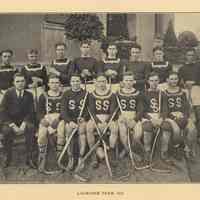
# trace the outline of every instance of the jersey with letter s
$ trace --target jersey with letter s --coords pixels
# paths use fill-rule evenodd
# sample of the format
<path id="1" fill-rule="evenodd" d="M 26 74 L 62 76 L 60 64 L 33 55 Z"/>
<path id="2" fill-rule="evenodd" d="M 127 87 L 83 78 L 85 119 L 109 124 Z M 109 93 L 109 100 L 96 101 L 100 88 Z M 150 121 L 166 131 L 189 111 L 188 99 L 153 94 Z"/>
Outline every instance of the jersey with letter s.
<path id="1" fill-rule="evenodd" d="M 167 112 L 169 116 L 171 114 L 169 113 L 176 112 L 180 112 L 184 114 L 185 115 L 189 115 L 189 105 L 186 95 L 186 93 L 180 89 L 178 92 L 174 93 L 171 92 L 167 90 L 165 91 L 165 95 L 167 106 Z"/>
<path id="2" fill-rule="evenodd" d="M 86 91 L 82 89 L 79 91 L 77 91 L 75 92 L 71 90 L 66 91 L 63 95 L 61 106 L 61 118 L 66 121 L 64 122 L 68 122 L 72 121 L 77 122 L 77 118 L 79 117 L 80 112 L 82 108 L 86 102 L 86 101 L 84 102 L 85 97 L 86 95 Z M 82 117 L 86 119 L 86 114 L 85 109 L 82 116 Z"/>
<path id="3" fill-rule="evenodd" d="M 144 96 L 140 91 L 136 90 L 130 93 L 124 93 L 121 89 L 117 94 L 122 111 L 131 111 L 136 112 L 136 120 L 142 119 L 141 118 L 143 114 L 144 102 Z"/>

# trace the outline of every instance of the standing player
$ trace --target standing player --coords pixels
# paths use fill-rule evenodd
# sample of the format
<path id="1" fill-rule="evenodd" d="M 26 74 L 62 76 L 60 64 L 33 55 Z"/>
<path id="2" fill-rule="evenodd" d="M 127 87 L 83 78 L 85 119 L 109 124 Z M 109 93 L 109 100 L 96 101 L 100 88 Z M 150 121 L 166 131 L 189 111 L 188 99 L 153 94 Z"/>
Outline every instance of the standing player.
<path id="1" fill-rule="evenodd" d="M 163 115 L 165 119 L 162 125 L 162 129 L 161 150 L 161 158 L 164 160 L 168 160 L 168 149 L 170 140 L 171 138 L 172 143 L 175 148 L 176 151 L 180 152 L 181 148 L 180 144 L 184 141 L 185 145 L 186 156 L 188 156 L 188 158 L 193 158 L 195 151 L 194 153 L 194 148 L 196 140 L 196 130 L 194 125 L 192 121 L 189 117 L 189 103 L 187 99 L 186 94 L 178 85 L 179 80 L 178 75 L 176 72 L 171 72 L 168 77 L 168 86 L 165 92 L 165 94 L 164 101 L 165 101 L 167 105 L 166 110 L 163 111 Z"/>
<path id="2" fill-rule="evenodd" d="M 70 90 L 66 91 L 63 95 L 61 106 L 61 118 L 64 120 L 65 124 L 65 130 L 66 138 L 69 138 L 72 133 L 76 128 L 78 133 L 79 139 L 79 155 L 78 164 L 81 163 L 83 157 L 86 149 L 86 128 L 87 114 L 84 108 L 81 117 L 80 114 L 81 109 L 82 111 L 82 106 L 85 106 L 87 94 L 87 92 L 81 88 L 81 80 L 79 75 L 77 74 L 72 74 L 70 82 L 71 88 Z M 68 151 L 69 160 L 68 165 L 68 169 L 72 170 L 74 166 L 74 159 L 73 154 L 74 156 L 73 147 L 73 142 L 71 142 Z M 62 142 L 63 146 L 65 142 L 65 138 L 64 137 Z M 82 168 L 85 166 L 83 165 L 80 167 Z"/>
<path id="3" fill-rule="evenodd" d="M 164 89 L 166 88 L 166 84 L 167 78 L 169 74 L 170 71 L 172 71 L 172 67 L 170 63 L 164 59 L 164 52 L 162 48 L 163 47 L 154 47 L 153 50 L 153 59 L 154 59 L 152 63 L 151 64 L 151 71 L 152 71 L 156 72 L 159 76 L 160 82 L 160 86 L 162 90 L 162 88 Z"/>
<path id="4" fill-rule="evenodd" d="M 158 89 L 159 79 L 159 75 L 153 72 L 149 75 L 148 81 L 149 87 L 145 92 L 145 109 L 143 123 L 142 122 L 143 130 L 143 137 L 144 147 L 146 154 L 145 159 L 148 163 L 150 160 L 150 158 L 152 143 L 155 133 L 155 132 L 161 125 L 163 121 L 163 118 L 162 114 L 164 105 L 163 104 L 163 95 L 164 95 L 162 91 Z"/>
<path id="5" fill-rule="evenodd" d="M 127 65 L 127 70 L 132 72 L 134 75 L 134 82 L 135 88 L 141 91 L 144 91 L 146 83 L 146 81 L 151 69 L 150 68 L 148 64 L 147 66 L 147 63 L 141 60 L 141 46 L 137 44 L 133 45 L 130 51 L 131 56 L 130 57 L 129 61 Z"/>
<path id="6" fill-rule="evenodd" d="M 40 122 L 39 127 L 38 135 L 39 157 L 38 161 L 39 165 L 38 167 L 40 172 L 45 172 L 45 168 L 46 158 L 47 151 L 48 137 L 57 134 L 57 147 L 58 155 L 62 149 L 64 134 L 64 123 L 60 120 L 61 102 L 62 94 L 60 90 L 60 78 L 54 75 L 50 75 L 48 83 L 49 89 L 47 93 L 48 94 L 42 94 L 39 99 L 38 110 L 38 118 Z"/>
<path id="7" fill-rule="evenodd" d="M 125 65 L 121 59 L 117 56 L 118 53 L 117 44 L 113 43 L 109 43 L 106 50 L 107 50 L 107 57 L 104 59 L 103 60 L 102 67 L 103 65 L 103 71 L 108 79 L 111 80 L 112 83 L 119 83 L 121 81 L 122 73 L 123 75 L 123 70 L 125 70 Z"/>
<path id="8" fill-rule="evenodd" d="M 3 95 L 7 89 L 13 86 L 13 79 L 14 75 L 17 71 L 15 67 L 11 65 L 11 60 L 13 55 L 13 51 L 8 49 L 9 50 L 3 50 L 0 55 L 1 55 L 1 62 L 2 62 L 0 66 L 0 93 L 1 93 L 0 97 L 2 100 L 3 96 Z"/>
<path id="9" fill-rule="evenodd" d="M 95 76 L 96 78 L 96 75 L 99 69 L 98 68 L 98 63 L 96 59 L 92 57 L 91 57 L 90 53 L 91 49 L 91 42 L 88 40 L 83 40 L 80 45 L 81 57 L 74 59 L 74 63 L 75 69 L 81 76 L 82 81 L 92 81 Z"/>
<path id="10" fill-rule="evenodd" d="M 105 75 L 103 74 L 98 74 L 96 80 L 94 93 L 89 94 L 88 101 L 88 108 L 93 117 L 95 121 L 94 122 L 91 118 L 88 122 L 87 125 L 87 139 L 90 150 L 91 149 L 95 143 L 95 129 L 96 131 L 95 123 L 96 123 L 101 133 L 102 133 L 108 124 L 109 121 L 114 112 L 117 107 L 117 103 L 115 95 L 109 90 L 107 88 L 107 80 Z M 109 145 L 110 149 L 109 150 L 111 158 L 111 164 L 115 164 L 115 151 L 114 151 L 118 137 L 118 127 L 117 122 L 113 120 L 110 124 L 109 131 L 110 129 L 109 141 Z M 97 168 L 98 166 L 98 162 L 96 152 L 93 155 L 92 160 L 92 164 L 93 168 Z"/>
<path id="11" fill-rule="evenodd" d="M 200 144 L 200 100 L 199 96 L 200 88 L 200 81 L 199 77 L 200 71 L 199 63 L 197 62 L 195 57 L 196 55 L 195 49 L 191 48 L 186 51 L 186 55 L 185 56 L 186 60 L 184 66 L 180 68 L 179 73 L 180 81 L 182 85 L 183 83 L 184 88 L 188 90 L 189 94 L 189 98 L 191 98 L 192 102 L 189 103 L 193 104 L 190 106 L 193 106 L 195 112 L 197 131 L 198 129 L 198 141 Z"/>
<path id="12" fill-rule="evenodd" d="M 122 82 L 123 86 L 119 91 L 117 94 L 117 97 L 120 108 L 121 113 L 120 113 L 118 121 L 119 129 L 120 139 L 124 147 L 126 152 L 129 152 L 128 145 L 128 131 L 132 131 L 133 135 L 133 142 L 141 142 L 142 132 L 141 121 L 143 116 L 144 100 L 144 95 L 133 87 L 134 81 L 134 76 L 132 72 L 125 72 L 123 76 L 123 80 Z"/>
<path id="13" fill-rule="evenodd" d="M 51 65 L 49 69 L 49 73 L 52 74 L 56 75 L 56 76 L 60 77 L 61 83 L 63 87 L 68 87 L 69 85 L 70 77 L 71 75 L 74 71 L 75 70 L 71 60 L 65 57 L 66 51 L 66 45 L 63 43 L 58 43 L 55 45 L 56 53 L 56 59 L 53 60 Z"/>
<path id="14" fill-rule="evenodd" d="M 26 83 L 28 88 L 30 88 L 33 93 L 34 97 L 38 100 L 40 95 L 44 92 L 45 89 L 47 89 L 47 80 L 48 82 L 46 67 L 38 62 L 38 53 L 37 49 L 30 49 L 27 54 L 27 55 L 29 62 L 29 63 L 22 68 L 21 71 L 25 76 L 26 78 Z M 36 96 L 37 94 L 37 98 Z"/>

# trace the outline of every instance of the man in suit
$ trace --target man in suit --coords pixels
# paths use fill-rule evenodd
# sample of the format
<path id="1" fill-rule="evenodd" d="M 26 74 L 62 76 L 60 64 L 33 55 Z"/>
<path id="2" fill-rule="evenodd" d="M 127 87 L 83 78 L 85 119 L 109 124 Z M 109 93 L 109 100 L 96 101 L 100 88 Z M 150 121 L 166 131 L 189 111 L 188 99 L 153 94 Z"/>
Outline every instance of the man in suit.
<path id="1" fill-rule="evenodd" d="M 23 134 L 25 135 L 26 155 L 26 164 L 31 167 L 35 167 L 32 161 L 32 155 L 34 136 L 34 114 L 35 116 L 33 97 L 31 93 L 25 90 L 24 91 L 25 85 L 25 78 L 23 74 L 17 73 L 14 76 L 14 87 L 7 90 L 2 100 L 0 107 L 0 120 L 2 124 L 1 131 L 4 136 L 4 143 L 6 158 L 4 165 L 4 167 L 8 167 L 10 165 L 12 158 L 12 146 L 14 138 L 18 135 Z"/>

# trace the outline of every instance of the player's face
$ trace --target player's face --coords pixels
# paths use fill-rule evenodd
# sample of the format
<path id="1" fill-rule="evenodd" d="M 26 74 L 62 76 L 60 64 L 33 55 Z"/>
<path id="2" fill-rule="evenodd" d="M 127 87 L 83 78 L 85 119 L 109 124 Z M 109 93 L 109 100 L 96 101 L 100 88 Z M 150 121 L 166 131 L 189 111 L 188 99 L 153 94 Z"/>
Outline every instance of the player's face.
<path id="1" fill-rule="evenodd" d="M 128 76 L 124 76 L 123 80 L 123 84 L 124 88 L 129 89 L 131 89 L 133 87 L 134 81 L 134 77 L 130 75 Z"/>
<path id="2" fill-rule="evenodd" d="M 48 85 L 50 90 L 57 92 L 59 90 L 60 86 L 60 82 L 58 78 L 52 78 L 51 80 L 50 78 Z"/>
<path id="3" fill-rule="evenodd" d="M 63 59 L 65 56 L 65 46 L 61 45 L 60 45 L 56 47 L 56 55 L 57 59 Z"/>
<path id="4" fill-rule="evenodd" d="M 90 51 L 90 45 L 88 44 L 82 44 L 80 48 L 82 54 L 84 55 L 88 55 Z"/>
<path id="5" fill-rule="evenodd" d="M 30 54 L 28 54 L 28 59 L 31 64 L 33 64 L 37 63 L 38 57 L 38 55 L 34 53 Z"/>
<path id="6" fill-rule="evenodd" d="M 138 48 L 132 48 L 131 51 L 131 57 L 134 61 L 138 61 L 140 59 L 141 55 L 141 50 Z"/>
<path id="7" fill-rule="evenodd" d="M 154 53 L 154 60 L 158 62 L 162 62 L 164 59 L 164 52 L 161 50 L 156 50 Z"/>
<path id="8" fill-rule="evenodd" d="M 3 52 L 1 56 L 2 60 L 3 63 L 6 64 L 10 64 L 10 63 L 12 56 L 10 52 Z"/>
<path id="9" fill-rule="evenodd" d="M 149 78 L 148 82 L 149 84 L 151 89 L 157 89 L 159 82 L 159 77 L 157 76 L 152 76 L 150 77 Z"/>
<path id="10" fill-rule="evenodd" d="M 23 90 L 25 87 L 25 78 L 22 76 L 17 76 L 16 78 L 15 76 L 14 85 L 17 90 Z"/>
<path id="11" fill-rule="evenodd" d="M 178 84 L 179 79 L 177 74 L 171 74 L 168 79 L 168 82 L 169 86 L 174 87 L 176 87 Z"/>
<path id="12" fill-rule="evenodd" d="M 106 90 L 107 81 L 106 77 L 102 76 L 99 76 L 96 80 L 96 87 L 97 89 Z"/>
<path id="13" fill-rule="evenodd" d="M 71 81 L 70 82 L 72 89 L 73 90 L 80 90 L 81 86 L 81 82 L 80 77 L 73 76 L 75 77 L 71 77 Z"/>
<path id="14" fill-rule="evenodd" d="M 188 51 L 186 54 L 186 61 L 190 63 L 194 61 L 195 55 L 194 51 Z"/>
<path id="15" fill-rule="evenodd" d="M 112 57 L 116 57 L 117 55 L 117 51 L 118 53 L 117 47 L 114 45 L 109 45 L 107 49 L 108 56 Z"/>

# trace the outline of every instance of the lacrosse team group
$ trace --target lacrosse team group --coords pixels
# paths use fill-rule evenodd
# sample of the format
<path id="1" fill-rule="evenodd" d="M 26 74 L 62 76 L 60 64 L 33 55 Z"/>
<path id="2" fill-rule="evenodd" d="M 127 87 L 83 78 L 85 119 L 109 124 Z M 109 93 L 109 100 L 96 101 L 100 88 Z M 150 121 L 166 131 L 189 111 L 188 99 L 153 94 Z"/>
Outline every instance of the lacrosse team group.
<path id="1" fill-rule="evenodd" d="M 106 164 L 110 177 L 115 178 L 118 165 L 126 157 L 130 160 L 131 166 L 137 170 L 149 168 L 153 169 L 154 160 L 159 159 L 167 166 L 171 164 L 172 157 L 178 160 L 184 156 L 189 161 L 194 161 L 196 157 L 196 146 L 200 140 L 200 64 L 197 59 L 196 50 L 190 47 L 185 53 L 185 62 L 176 72 L 173 67 L 165 58 L 164 51 L 161 46 L 155 46 L 152 51 L 153 57 L 152 62 L 144 62 L 141 57 L 142 47 L 135 42 L 130 49 L 130 60 L 125 60 L 118 58 L 118 45 L 114 42 L 107 43 L 106 56 L 100 61 L 90 56 L 91 41 L 85 40 L 80 43 L 81 56 L 72 60 L 65 57 L 67 47 L 65 43 L 57 43 L 55 47 L 56 57 L 48 67 L 39 63 L 38 59 L 39 53 L 36 49 L 31 49 L 27 52 L 28 64 L 18 68 L 14 67 L 11 62 L 13 51 L 8 49 L 1 52 L 0 78 L 0 146 L 5 157 L 2 168 L 6 168 L 11 165 L 13 152 L 12 148 L 18 136 L 24 135 L 26 151 L 26 165 L 37 170 L 41 173 L 48 175 L 55 173 L 62 173 L 71 171 L 74 177 L 84 182 L 89 179 L 83 175 L 88 166 L 98 170 L 99 164 Z M 48 170 L 47 161 L 48 148 L 56 148 L 56 167 L 54 171 Z"/>

